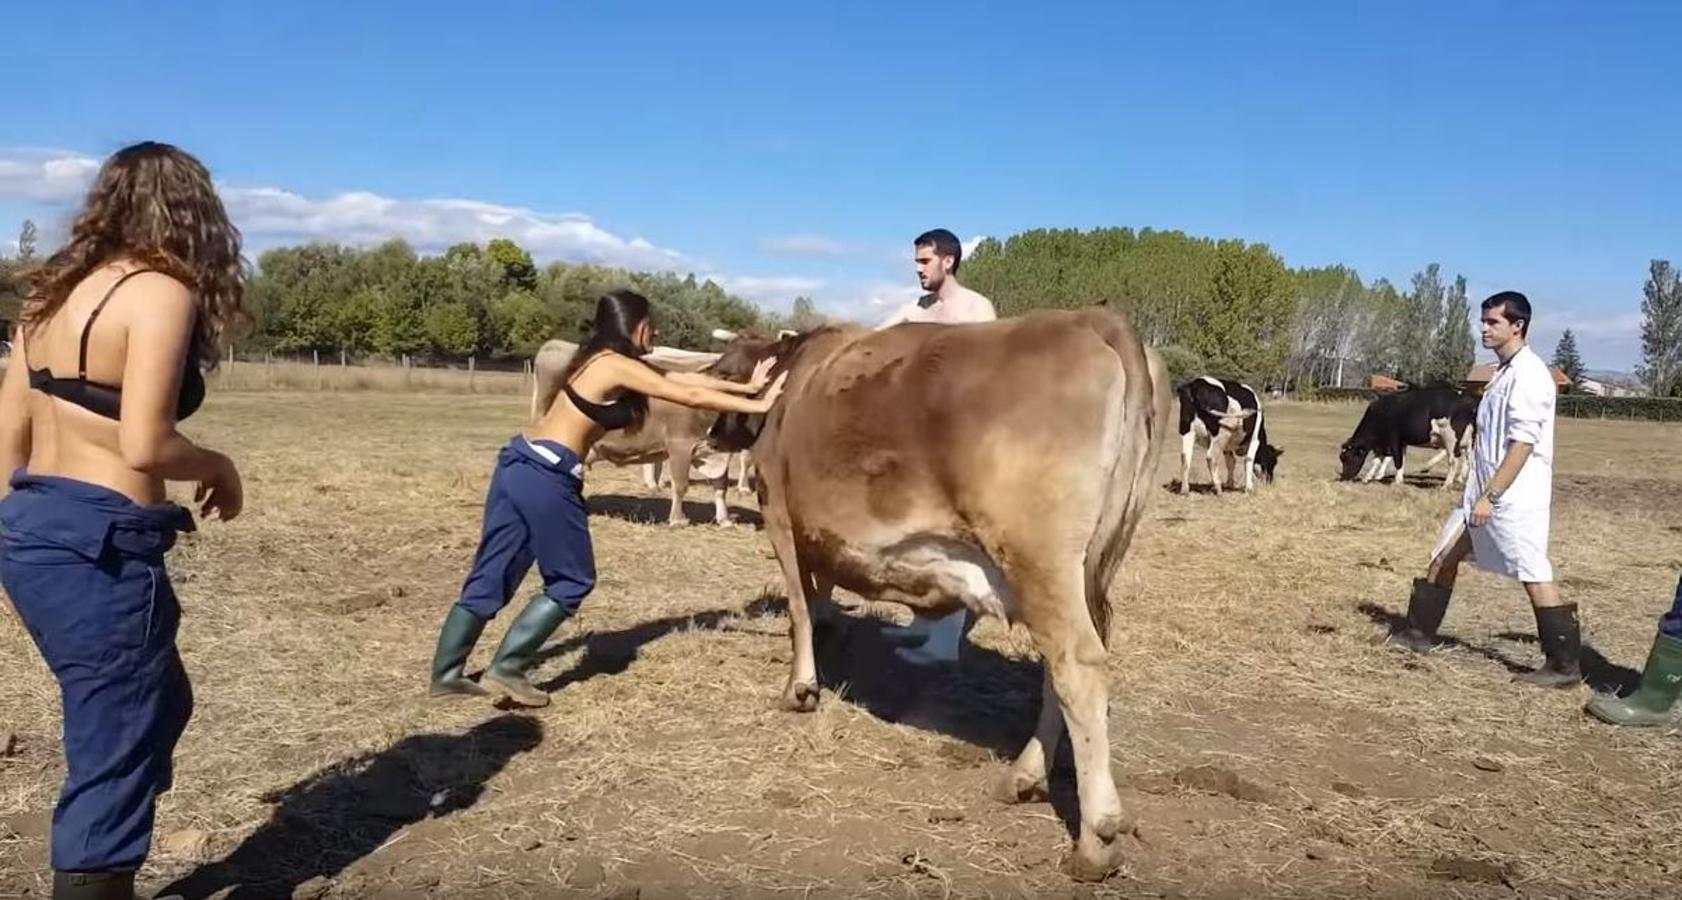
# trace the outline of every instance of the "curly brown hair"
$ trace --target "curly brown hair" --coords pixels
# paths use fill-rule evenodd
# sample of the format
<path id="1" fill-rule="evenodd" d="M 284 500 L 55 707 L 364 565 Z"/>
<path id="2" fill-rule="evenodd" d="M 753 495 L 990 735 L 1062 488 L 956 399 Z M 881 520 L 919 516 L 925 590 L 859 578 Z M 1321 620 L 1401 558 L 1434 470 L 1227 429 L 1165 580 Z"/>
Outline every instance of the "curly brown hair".
<path id="1" fill-rule="evenodd" d="M 203 369 L 215 369 L 222 343 L 252 321 L 246 302 L 249 265 L 241 253 L 241 233 L 229 220 L 206 167 L 195 157 L 171 145 L 147 141 L 126 147 L 113 154 L 101 167 L 63 247 L 22 275 L 28 296 L 21 318 L 25 334 L 51 320 L 74 288 L 95 269 L 122 258 L 180 279 L 194 294 L 197 311 L 190 361 Z"/>

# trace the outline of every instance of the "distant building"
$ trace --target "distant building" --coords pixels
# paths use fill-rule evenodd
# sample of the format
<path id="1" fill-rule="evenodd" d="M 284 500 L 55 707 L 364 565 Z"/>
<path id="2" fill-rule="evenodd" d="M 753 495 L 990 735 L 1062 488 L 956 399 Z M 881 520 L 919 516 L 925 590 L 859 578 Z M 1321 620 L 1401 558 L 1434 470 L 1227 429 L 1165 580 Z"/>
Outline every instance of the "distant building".
<path id="1" fill-rule="evenodd" d="M 1495 364 L 1487 363 L 1480 363 L 1472 366 L 1461 381 L 1461 388 L 1473 394 L 1481 394 L 1493 378 L 1497 368 Z M 1556 386 L 1556 390 L 1563 393 L 1571 384 L 1570 379 L 1563 370 L 1557 367 L 1549 367 Z"/>
<path id="2" fill-rule="evenodd" d="M 1585 393 L 1597 396 L 1612 397 L 1624 397 L 1645 396 L 1646 392 L 1638 387 L 1590 378 L 1585 378 L 1579 388 Z"/>

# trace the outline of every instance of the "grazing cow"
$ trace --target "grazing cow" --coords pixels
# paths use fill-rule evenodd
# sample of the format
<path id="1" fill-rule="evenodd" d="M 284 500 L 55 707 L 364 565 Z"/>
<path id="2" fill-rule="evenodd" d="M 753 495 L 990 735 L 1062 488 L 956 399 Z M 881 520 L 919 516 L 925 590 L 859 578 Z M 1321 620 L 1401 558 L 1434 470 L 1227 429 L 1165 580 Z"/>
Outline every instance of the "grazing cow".
<path id="1" fill-rule="evenodd" d="M 1038 727 L 1000 785 L 1000 797 L 1016 803 L 1043 796 L 1065 721 L 1071 735 L 1078 780 L 1081 826 L 1070 869 L 1077 876 L 1096 879 L 1113 870 L 1126 824 L 1110 768 L 1107 710 L 1108 589 L 1142 517 L 1154 462 L 1168 432 L 1171 389 L 1161 359 L 1142 345 L 1124 312 L 1095 308 L 1042 311 L 994 322 L 958 325 L 904 324 L 876 332 L 849 325 L 828 326 L 784 340 L 770 350 L 789 375 L 783 400 L 766 416 L 722 415 L 712 439 L 724 449 L 753 448 L 763 518 L 790 597 L 792 668 L 782 696 L 788 709 L 815 710 L 819 693 L 812 639 L 812 615 L 828 609 L 833 587 L 939 616 L 963 607 L 1025 625 L 1046 665 Z"/>
<path id="2" fill-rule="evenodd" d="M 1452 488 L 1457 480 L 1463 482 L 1469 472 L 1468 433 L 1475 423 L 1478 400 L 1451 387 L 1431 387 L 1384 394 L 1371 401 L 1351 436 L 1340 446 L 1341 480 L 1359 479 L 1364 483 L 1383 477 L 1392 463 L 1396 466 L 1393 484 L 1402 484 L 1405 468 L 1405 453 L 1408 445 L 1438 450 L 1420 471 L 1428 470 L 1446 457 L 1451 461 L 1443 483 L 1445 489 Z"/>
<path id="3" fill-rule="evenodd" d="M 1180 493 L 1187 494 L 1193 453 L 1198 438 L 1208 444 L 1206 459 L 1214 492 L 1220 495 L 1222 476 L 1216 471 L 1216 458 L 1222 456 L 1229 488 L 1237 489 L 1236 467 L 1240 459 L 1245 464 L 1244 491 L 1252 491 L 1257 474 L 1270 483 L 1283 451 L 1269 444 L 1262 410 L 1256 392 L 1246 384 L 1200 375 L 1177 388 L 1181 445 L 1181 468 Z"/>
<path id="4" fill-rule="evenodd" d="M 711 449 L 705 437 L 717 414 L 650 397 L 646 419 L 639 428 L 609 432 L 593 446 L 584 462 L 588 467 L 600 459 L 616 465 L 644 465 L 644 481 L 657 489 L 663 481 L 656 467 L 665 462 L 670 480 L 672 501 L 667 523 L 675 526 L 689 523 L 682 504 L 691 478 L 714 484 L 714 523 L 724 527 L 731 525 L 727 509 L 731 456 Z M 700 371 L 719 378 L 746 381 L 769 339 L 720 331 L 715 336 L 730 342 L 721 354 L 702 353 L 659 347 L 643 357 L 652 364 L 668 371 Z M 552 340 L 544 344 L 534 361 L 535 377 L 532 400 L 533 418 L 546 411 L 560 391 L 560 375 L 578 347 L 566 341 Z"/>

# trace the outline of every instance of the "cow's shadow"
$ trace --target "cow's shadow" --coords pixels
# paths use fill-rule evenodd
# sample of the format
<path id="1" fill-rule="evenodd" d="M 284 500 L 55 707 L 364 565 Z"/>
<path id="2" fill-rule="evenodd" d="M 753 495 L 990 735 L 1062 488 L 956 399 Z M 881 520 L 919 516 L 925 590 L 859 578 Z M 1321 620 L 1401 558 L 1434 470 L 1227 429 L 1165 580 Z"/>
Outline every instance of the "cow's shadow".
<path id="1" fill-rule="evenodd" d="M 1585 641 L 1582 646 L 1579 661 L 1584 677 L 1584 682 L 1596 691 L 1611 692 L 1623 695 L 1634 690 L 1640 681 L 1641 673 L 1614 663 Z M 1467 642 L 1451 635 L 1439 635 L 1439 641 L 1446 648 L 1465 650 L 1497 663 L 1513 674 L 1525 674 L 1535 671 L 1536 667 L 1519 661 L 1496 648 Z M 1364 601 L 1356 605 L 1358 610 L 1392 633 L 1407 626 L 1405 616 L 1375 603 Z M 1495 636 L 1499 639 L 1529 644 L 1538 643 L 1536 635 L 1514 632 L 1504 632 Z"/>
<path id="2" fill-rule="evenodd" d="M 616 494 L 596 494 L 586 499 L 589 514 L 640 524 L 666 524 L 671 510 L 670 496 L 636 496 Z M 714 505 L 710 500 L 698 501 L 685 499 L 681 507 L 692 524 L 713 525 Z M 762 524 L 762 515 L 755 510 L 726 503 L 727 513 L 736 524 L 757 527 Z"/>
<path id="3" fill-rule="evenodd" d="M 975 748 L 974 754 L 953 750 L 947 763 L 961 768 L 1013 759 L 1031 735 L 1039 710 L 1043 669 L 1037 661 L 1013 658 L 965 640 L 957 664 L 940 670 L 914 666 L 896 656 L 889 632 L 895 625 L 874 617 L 840 612 L 831 623 L 814 627 L 814 648 L 821 687 L 838 695 L 824 702 L 842 699 L 881 719 L 946 736 Z M 767 633 L 762 627 L 735 629 L 732 622 L 787 613 L 786 597 L 761 595 L 742 608 L 713 610 L 653 620 L 617 630 L 579 633 L 547 646 L 537 654 L 538 662 L 581 650 L 584 655 L 576 666 L 537 686 L 550 693 L 597 676 L 625 673 L 638 657 L 642 647 L 675 632 L 694 630 L 731 630 L 785 643 L 785 631 Z M 1055 763 L 1050 786 L 1050 803 L 1071 833 L 1078 828 L 1078 801 L 1069 746 L 1064 740 Z"/>
<path id="4" fill-rule="evenodd" d="M 422 734 L 406 736 L 387 749 L 344 759 L 261 799 L 276 805 L 269 819 L 222 860 L 201 865 L 159 892 L 157 896 L 177 895 L 192 900 L 216 895 L 233 898 L 292 898 L 295 888 L 316 877 L 334 878 L 412 824 L 471 808 L 483 793 L 487 782 L 516 756 L 539 746 L 543 732 L 538 720 L 519 715 L 503 715 L 480 723 L 463 734 Z"/>

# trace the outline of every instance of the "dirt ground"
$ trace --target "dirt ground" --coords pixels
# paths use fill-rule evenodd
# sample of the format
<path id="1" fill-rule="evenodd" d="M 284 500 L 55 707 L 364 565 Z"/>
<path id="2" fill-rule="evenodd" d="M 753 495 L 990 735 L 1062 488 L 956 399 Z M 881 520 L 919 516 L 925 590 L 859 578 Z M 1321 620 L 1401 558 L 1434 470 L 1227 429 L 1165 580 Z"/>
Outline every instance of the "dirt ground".
<path id="1" fill-rule="evenodd" d="M 1157 492 L 1114 590 L 1110 730 L 1123 803 L 1140 821 L 1123 871 L 1102 885 L 1074 885 L 1059 872 L 1075 807 L 1066 750 L 1053 803 L 1008 807 L 988 799 L 987 781 L 1027 738 L 1038 702 L 1039 671 L 1024 632 L 983 621 L 958 675 L 924 679 L 886 664 L 870 617 L 820 658 L 830 690 L 810 716 L 776 708 L 790 656 L 781 599 L 760 596 L 776 573 L 748 498 L 731 497 L 742 528 L 670 527 L 636 471 L 598 467 L 588 478 L 601 583 L 579 617 L 556 633 L 534 678 L 554 692 L 548 709 L 507 713 L 478 700 L 429 700 L 424 684 L 437 627 L 471 560 L 492 460 L 525 411 L 515 396 L 217 393 L 188 430 L 241 461 L 249 498 L 244 517 L 185 537 L 170 561 L 185 610 L 181 641 L 198 708 L 177 753 L 176 789 L 161 800 L 156 847 L 142 878 L 148 892 L 181 881 L 189 897 L 559 897 L 1676 897 L 1682 890 L 1682 744 L 1674 731 L 1614 731 L 1580 712 L 1589 689 L 1544 692 L 1508 681 L 1539 661 L 1532 616 L 1518 586 L 1468 572 L 1443 628 L 1457 643 L 1428 657 L 1407 657 L 1372 640 L 1399 612 L 1451 500 L 1430 475 L 1402 487 L 1335 483 L 1336 447 L 1360 414 L 1358 405 L 1275 405 L 1269 432 L 1285 452 L 1278 482 L 1251 495 L 1173 494 L 1174 450 L 1162 459 Z M 1603 686 L 1632 680 L 1682 566 L 1682 463 L 1675 426 L 1566 420 L 1559 424 L 1553 551 L 1565 592 L 1581 605 L 1592 678 Z M 56 687 L 8 604 L 0 615 L 0 897 L 46 896 L 47 829 L 61 773 Z M 486 662 L 510 615 L 489 627 L 471 668 Z M 690 515 L 708 518 L 710 492 L 694 490 Z"/>

